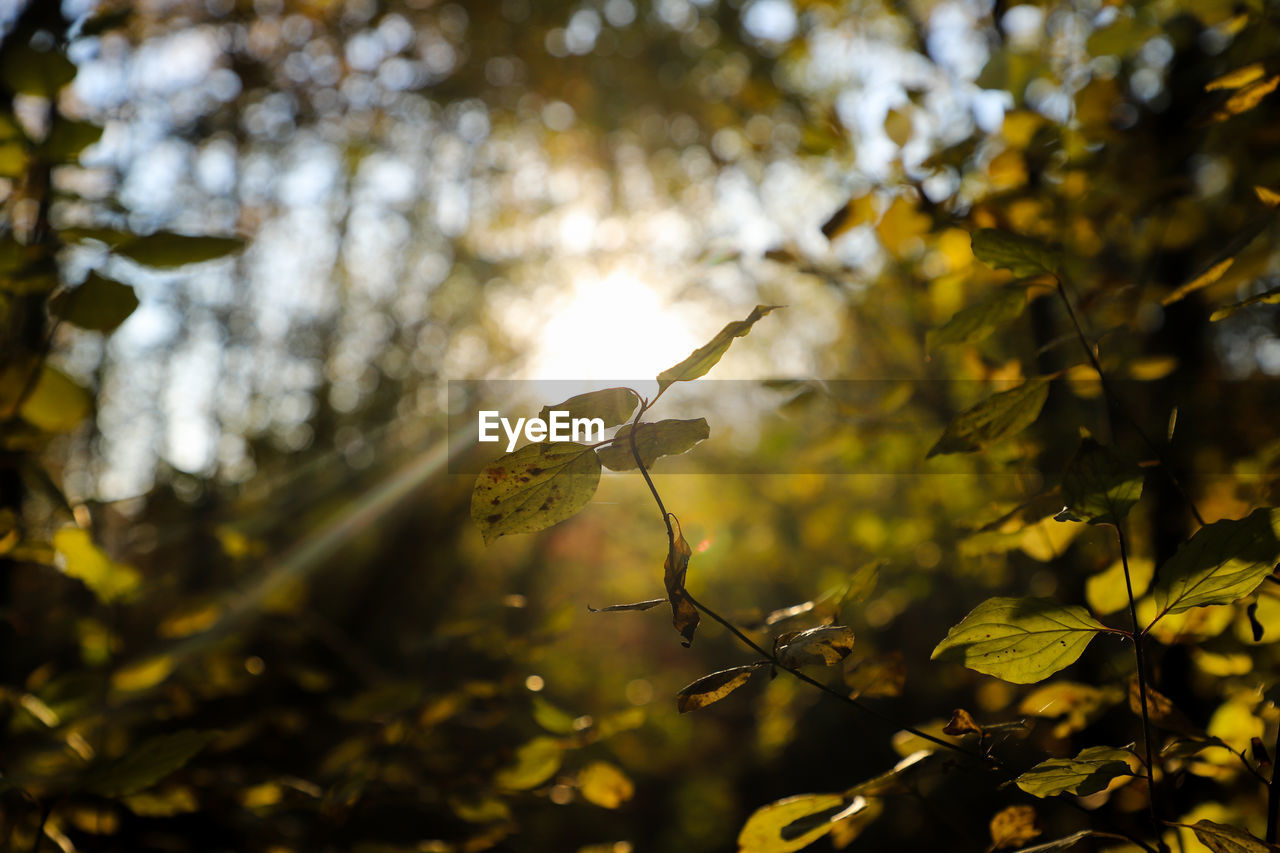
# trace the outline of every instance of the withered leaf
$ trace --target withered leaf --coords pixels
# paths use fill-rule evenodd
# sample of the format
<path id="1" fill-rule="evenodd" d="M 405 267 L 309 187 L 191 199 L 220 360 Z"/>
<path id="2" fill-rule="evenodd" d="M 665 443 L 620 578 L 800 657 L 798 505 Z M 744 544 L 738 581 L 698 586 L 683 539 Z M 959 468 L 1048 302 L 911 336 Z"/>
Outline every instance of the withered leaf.
<path id="1" fill-rule="evenodd" d="M 686 574 L 692 550 L 680 532 L 671 543 L 664 567 L 664 581 L 673 614 L 673 624 L 683 637 L 682 644 L 687 647 L 691 645 L 700 617 L 684 587 Z"/>
<path id="2" fill-rule="evenodd" d="M 768 665 L 768 661 L 760 661 L 752 664 L 733 667 L 703 676 L 680 690 L 677 694 L 677 705 L 680 713 L 685 713 L 705 707 L 718 701 L 745 684 L 758 669 Z"/>

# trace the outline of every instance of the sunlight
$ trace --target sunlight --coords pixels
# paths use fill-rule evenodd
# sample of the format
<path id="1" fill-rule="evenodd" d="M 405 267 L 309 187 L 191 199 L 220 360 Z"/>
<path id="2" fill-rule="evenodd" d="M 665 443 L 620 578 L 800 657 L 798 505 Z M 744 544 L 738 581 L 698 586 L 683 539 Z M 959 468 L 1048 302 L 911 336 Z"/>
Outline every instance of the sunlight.
<path id="1" fill-rule="evenodd" d="M 583 278 L 578 281 L 538 336 L 533 357 L 534 375 L 543 379 L 565 379 L 634 381 L 651 377 L 686 357 L 701 343 L 672 307 L 650 286 L 628 272 L 619 270 L 602 279 Z"/>

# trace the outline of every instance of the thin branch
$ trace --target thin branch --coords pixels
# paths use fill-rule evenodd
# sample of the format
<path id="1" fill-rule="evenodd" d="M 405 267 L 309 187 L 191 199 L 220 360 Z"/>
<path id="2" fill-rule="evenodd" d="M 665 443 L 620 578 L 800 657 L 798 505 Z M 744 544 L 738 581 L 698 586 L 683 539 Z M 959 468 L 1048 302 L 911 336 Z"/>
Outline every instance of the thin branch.
<path id="1" fill-rule="evenodd" d="M 1267 844 L 1275 844 L 1277 839 L 1280 807 L 1280 777 L 1273 763 L 1272 776 L 1268 783 L 1267 825 L 1265 839 Z M 1280 755 L 1280 728 L 1278 728 L 1277 735 L 1272 755 L 1272 761 L 1275 762 L 1275 756 Z"/>
<path id="2" fill-rule="evenodd" d="M 1112 407 L 1126 418 L 1141 439 L 1155 455 L 1167 477 L 1186 503 L 1198 524 L 1204 526 L 1205 522 L 1191 497 L 1178 478 L 1160 446 L 1149 436 L 1139 423 L 1137 418 L 1130 413 L 1112 387 L 1093 347 L 1089 342 L 1065 288 L 1065 279 L 1059 274 L 1057 292 L 1066 310 L 1077 337 L 1099 379 L 1104 396 L 1108 403 L 1108 414 Z"/>
<path id="3" fill-rule="evenodd" d="M 1152 752 L 1152 735 L 1148 709 L 1146 672 L 1143 649 L 1144 632 L 1140 631 L 1136 610 L 1136 603 L 1132 584 L 1126 542 L 1122 522 L 1118 521 L 1115 526 L 1118 539 L 1122 565 L 1124 573 L 1132 627 L 1132 638 L 1134 646 L 1146 759 L 1146 774 L 1149 787 L 1148 804 L 1153 827 L 1159 826 L 1156 814 L 1154 774 Z"/>

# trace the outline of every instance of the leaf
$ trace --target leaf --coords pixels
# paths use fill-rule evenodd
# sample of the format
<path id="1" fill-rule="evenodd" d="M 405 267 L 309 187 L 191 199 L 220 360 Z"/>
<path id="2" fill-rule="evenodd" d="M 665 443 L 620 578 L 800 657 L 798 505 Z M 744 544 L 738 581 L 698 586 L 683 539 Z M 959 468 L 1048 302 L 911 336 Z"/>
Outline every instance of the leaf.
<path id="1" fill-rule="evenodd" d="M 170 232 L 156 232 L 149 235 L 129 239 L 115 248 L 115 252 L 139 264 L 158 269 L 170 269 L 196 263 L 201 263 L 235 254 L 244 248 L 246 242 L 240 238 L 184 235 Z"/>
<path id="2" fill-rule="evenodd" d="M 12 46 L 7 45 L 3 55 L 3 63 L 0 67 L 0 78 L 8 88 L 18 93 L 48 98 L 53 98 L 61 88 L 73 80 L 76 73 L 76 66 L 59 50 L 38 50 L 28 44 L 16 44 Z"/>
<path id="3" fill-rule="evenodd" d="M 587 610 L 592 613 L 603 612 L 644 611 L 652 608 L 667 602 L 668 598 L 659 598 L 628 604 L 611 605 L 603 608 L 594 608 L 588 605 Z"/>
<path id="4" fill-rule="evenodd" d="M 1052 731 L 1053 738 L 1064 738 L 1085 728 L 1104 714 L 1109 708 L 1122 701 L 1125 692 L 1115 687 L 1096 688 L 1090 685 L 1067 681 L 1056 681 L 1038 688 L 1023 698 L 1018 709 L 1019 713 L 1031 716 L 1053 719 L 1061 718 Z"/>
<path id="5" fill-rule="evenodd" d="M 982 728 L 968 711 L 962 708 L 958 708 L 953 711 L 952 716 L 942 730 L 945 734 L 956 736 L 972 733 L 982 735 Z"/>
<path id="6" fill-rule="evenodd" d="M 906 670 L 901 651 L 895 651 L 888 654 L 861 660 L 854 664 L 845 674 L 845 682 L 851 691 L 851 698 L 893 697 L 901 694 L 906 681 Z"/>
<path id="7" fill-rule="evenodd" d="M 1205 91 L 1224 90 L 1232 90 L 1240 88 L 1262 78 L 1265 74 L 1264 64 L 1260 62 L 1255 62 L 1217 77 L 1205 86 Z"/>
<path id="8" fill-rule="evenodd" d="M 1128 606 L 1128 595 L 1123 562 L 1117 559 L 1109 568 L 1086 579 L 1085 586 L 1085 598 L 1092 612 L 1097 615 L 1105 615 L 1121 611 Z M 1130 579 L 1135 597 L 1141 598 L 1148 590 L 1154 576 L 1154 561 L 1149 558 L 1134 555 L 1129 557 Z"/>
<path id="9" fill-rule="evenodd" d="M 1188 282 L 1184 283 L 1162 299 L 1162 305 L 1167 306 L 1177 302 L 1194 292 L 1209 286 L 1221 279 L 1234 263 L 1234 256 L 1217 262 Z"/>
<path id="10" fill-rule="evenodd" d="M 541 696 L 535 694 L 532 698 L 532 715 L 535 722 L 546 731 L 558 735 L 568 735 L 574 731 L 574 716 L 553 704 Z"/>
<path id="11" fill-rule="evenodd" d="M 1274 208 L 1280 205 L 1280 193 L 1264 186 L 1256 185 L 1253 188 L 1256 195 L 1261 202 L 1267 206 Z"/>
<path id="12" fill-rule="evenodd" d="M 1092 524 L 1118 524 L 1141 497 L 1143 485 L 1143 474 L 1137 466 L 1128 464 L 1112 451 L 1090 438 L 1086 437 L 1068 464 L 1062 480 L 1062 492 L 1065 502 L 1064 513 L 1069 512 L 1073 520 L 1082 520 Z"/>
<path id="13" fill-rule="evenodd" d="M 1280 75 L 1273 75 L 1272 77 L 1254 82 L 1236 90 L 1227 100 L 1219 110 L 1215 111 L 1211 117 L 1211 121 L 1223 121 L 1253 109 L 1267 96 L 1273 92 L 1280 84 Z"/>
<path id="14" fill-rule="evenodd" d="M 829 819 L 820 823 L 811 830 L 792 838 L 784 838 L 782 834 L 783 829 L 802 819 L 822 814 L 834 815 L 845 809 L 845 798 L 839 794 L 804 794 L 786 798 L 760 808 L 749 817 L 738 837 L 739 853 L 791 853 L 802 849 L 829 832 L 832 825 Z"/>
<path id="15" fill-rule="evenodd" d="M 600 475 L 600 460 L 589 446 L 568 442 L 530 444 L 500 457 L 479 475 L 472 493 L 471 514 L 487 543 L 503 535 L 539 531 L 572 516 L 590 501 L 598 486 Z"/>
<path id="16" fill-rule="evenodd" d="M 767 660 L 747 665 L 733 667 L 701 677 L 677 692 L 677 706 L 680 713 L 685 713 L 705 707 L 718 701 L 744 685 L 758 669 L 768 665 Z"/>
<path id="17" fill-rule="evenodd" d="M 972 253 L 982 262 L 995 269 L 1008 269 L 1017 276 L 1033 276 L 1046 273 L 1055 274 L 1059 266 L 1059 252 L 1035 239 L 996 229 L 982 229 L 972 234 Z"/>
<path id="18" fill-rule="evenodd" d="M 731 344 L 734 338 L 745 336 L 758 321 L 766 315 L 782 306 L 757 305 L 745 320 L 729 323 L 707 344 L 696 350 L 683 361 L 659 374 L 657 380 L 661 392 L 675 382 L 692 380 L 703 376 L 720 360 Z"/>
<path id="19" fill-rule="evenodd" d="M 1049 599 L 1037 598 L 992 598 L 979 605 L 962 620 L 933 651 L 931 658 L 956 661 L 971 669 L 1015 683 L 1034 683 L 1076 661 L 1097 632 L 1106 628 L 1081 607 L 1061 605 Z"/>
<path id="20" fill-rule="evenodd" d="M 684 587 L 685 579 L 692 551 L 681 532 L 669 545 L 668 555 L 664 564 L 664 583 L 673 612 L 673 624 L 683 637 L 682 645 L 689 648 L 700 619 L 698 612 L 689 597 Z"/>
<path id="21" fill-rule="evenodd" d="M 634 794 L 634 785 L 630 778 L 613 764 L 602 761 L 595 761 L 583 768 L 578 775 L 578 784 L 584 799 L 603 808 L 616 809 L 624 802 L 631 799 Z"/>
<path id="22" fill-rule="evenodd" d="M 851 844 L 862 832 L 868 826 L 881 815 L 884 807 L 882 801 L 876 799 L 868 800 L 856 796 L 849 807 L 831 818 L 830 843 L 837 850 L 843 849 Z M 856 810 L 850 810 L 860 803 L 861 807 Z"/>
<path id="23" fill-rule="evenodd" d="M 1020 847 L 1032 839 L 1042 834 L 1037 814 L 1033 806 L 1027 805 L 1013 805 L 998 812 L 991 820 L 989 826 L 992 839 L 992 849 L 999 850 Z"/>
<path id="24" fill-rule="evenodd" d="M 605 429 L 616 426 L 628 420 L 639 403 L 639 399 L 635 392 L 627 388 L 610 388 L 574 396 L 557 405 L 544 407 L 538 417 L 547 421 L 552 410 L 569 412 L 569 419 L 587 418 L 603 420 Z"/>
<path id="25" fill-rule="evenodd" d="M 1275 853 L 1280 847 L 1265 843 L 1246 831 L 1233 826 L 1220 824 L 1209 820 L 1201 819 L 1191 827 L 1199 841 L 1215 853 Z"/>
<path id="26" fill-rule="evenodd" d="M 977 451 L 1017 434 L 1035 421 L 1047 400 L 1050 380 L 1046 377 L 1035 377 L 1012 389 L 997 393 L 958 415 L 948 425 L 943 434 L 929 451 L 925 458 L 946 454 Z"/>
<path id="27" fill-rule="evenodd" d="M 56 316 L 83 329 L 106 332 L 115 329 L 138 308 L 139 302 L 132 287 L 93 272 L 85 282 L 72 290 L 61 293 L 50 302 L 50 311 Z"/>
<path id="28" fill-rule="evenodd" d="M 1200 528 L 1160 569 L 1154 591 L 1158 614 L 1152 624 L 1167 614 L 1175 614 L 1200 606 L 1231 603 L 1253 592 L 1268 574 L 1272 572 L 1280 555 L 1280 508 L 1259 508 L 1244 519 L 1219 521 Z"/>
<path id="29" fill-rule="evenodd" d="M 1095 834 L 1092 830 L 1081 830 L 1071 835 L 1035 846 L 1021 849 L 1020 853 L 1054 853 L 1071 848 L 1080 841 Z"/>
<path id="30" fill-rule="evenodd" d="M 69 432 L 79 425 L 91 408 L 91 399 L 87 391 L 61 371 L 47 364 L 41 365 L 39 378 L 20 406 L 19 413 L 29 424 L 47 432 Z"/>
<path id="31" fill-rule="evenodd" d="M 1069 793 L 1085 796 L 1104 790 L 1114 778 L 1131 773 L 1128 762 L 1129 753 L 1124 750 L 1102 746 L 1095 746 L 1083 750 L 1075 758 L 1063 759 L 1050 759 L 1039 764 L 1021 775 L 1015 780 L 1019 788 L 1034 796 L 1042 798 L 1063 793 Z"/>
<path id="32" fill-rule="evenodd" d="M 64 573 L 81 581 L 104 603 L 112 603 L 125 598 L 139 587 L 142 578 L 137 570 L 130 566 L 114 562 L 99 548 L 94 544 L 88 531 L 77 527 L 66 527 L 56 531 L 52 538 L 53 546 L 62 559 Z"/>
<path id="33" fill-rule="evenodd" d="M 941 327 L 929 331 L 926 336 L 926 349 L 931 352 L 943 346 L 976 343 L 1021 315 L 1026 305 L 1026 293 L 1022 287 L 1001 287 L 988 294 L 979 302 L 960 311 Z"/>
<path id="34" fill-rule="evenodd" d="M 1169 698 L 1152 687 L 1147 685 L 1145 692 L 1148 717 L 1152 725 L 1167 731 L 1193 738 L 1204 738 L 1204 732 L 1193 724 L 1173 703 Z M 1129 706 L 1135 715 L 1142 715 L 1142 688 L 1136 676 L 1130 677 L 1128 694 Z"/>
<path id="35" fill-rule="evenodd" d="M 139 793 L 188 763 L 193 757 L 218 736 L 217 732 L 185 730 L 150 738 L 114 762 L 91 773 L 85 781 L 84 791 L 113 799 Z"/>
<path id="36" fill-rule="evenodd" d="M 91 122 L 74 120 L 58 117 L 54 122 L 48 136 L 40 147 L 41 155 L 47 161 L 53 163 L 69 163 L 77 161 L 82 151 L 89 146 L 99 141 L 105 129 L 100 125 Z"/>
<path id="37" fill-rule="evenodd" d="M 636 448 L 646 468 L 650 468 L 659 457 L 684 454 L 709 436 L 709 427 L 705 418 L 678 420 L 671 419 L 650 423 L 640 423 L 636 430 Z M 626 424 L 618 430 L 611 444 L 598 450 L 601 464 L 615 471 L 635 470 L 636 465 L 630 442 L 632 424 Z"/>
<path id="38" fill-rule="evenodd" d="M 563 749 L 559 740 L 551 737 L 536 737 L 517 748 L 513 762 L 499 770 L 494 776 L 494 785 L 507 790 L 529 790 L 539 785 L 551 777 L 561 766 Z"/>
<path id="39" fill-rule="evenodd" d="M 868 193 L 858 197 L 849 199 L 846 203 L 833 213 L 821 227 L 821 233 L 831 242 L 841 235 L 853 228 L 873 220 L 875 216 L 873 199 Z"/>
<path id="40" fill-rule="evenodd" d="M 1280 303 L 1280 287 L 1275 287 L 1214 311 L 1210 317 L 1210 322 L 1218 322 L 1230 316 L 1241 309 L 1258 304 L 1275 304 Z"/>
<path id="41" fill-rule="evenodd" d="M 841 661 L 850 654 L 854 645 L 854 632 L 845 626 L 820 626 L 791 635 L 780 636 L 777 656 L 785 666 L 794 667 L 813 664 L 832 665 Z"/>

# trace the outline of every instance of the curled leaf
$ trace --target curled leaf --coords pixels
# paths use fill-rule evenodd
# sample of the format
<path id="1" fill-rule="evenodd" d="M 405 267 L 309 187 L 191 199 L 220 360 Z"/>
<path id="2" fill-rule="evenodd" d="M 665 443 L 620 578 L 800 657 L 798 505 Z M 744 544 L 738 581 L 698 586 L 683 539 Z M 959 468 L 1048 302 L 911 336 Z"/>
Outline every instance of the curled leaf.
<path id="1" fill-rule="evenodd" d="M 831 665 L 840 662 L 851 653 L 854 643 L 854 635 L 852 630 L 843 626 L 820 626 L 794 634 L 785 635 L 779 638 L 777 656 L 783 665 L 793 667 L 814 664 Z"/>
<path id="2" fill-rule="evenodd" d="M 691 645 L 693 637 L 700 620 L 699 614 L 684 587 L 685 580 L 692 550 L 680 532 L 670 544 L 668 554 L 664 566 L 664 582 L 673 613 L 673 624 L 683 637 L 682 644 L 687 647 Z"/>
<path id="3" fill-rule="evenodd" d="M 703 676 L 680 690 L 677 694 L 677 706 L 681 714 L 705 707 L 718 701 L 744 685 L 756 671 L 768 665 L 767 660 L 747 665 L 733 667 Z"/>
<path id="4" fill-rule="evenodd" d="M 983 729 L 968 711 L 962 708 L 958 708 L 953 711 L 952 716 L 942 730 L 945 734 L 955 736 L 972 733 L 982 735 Z"/>

